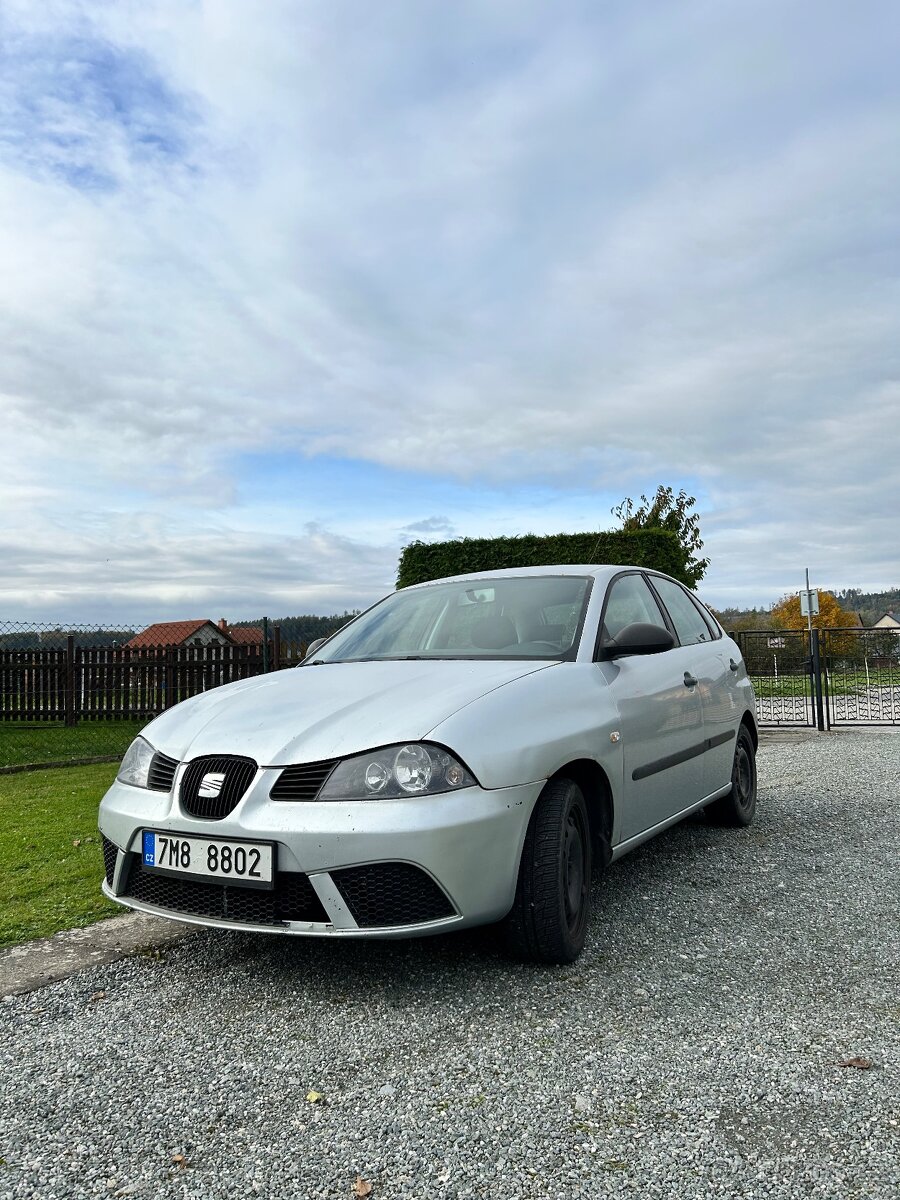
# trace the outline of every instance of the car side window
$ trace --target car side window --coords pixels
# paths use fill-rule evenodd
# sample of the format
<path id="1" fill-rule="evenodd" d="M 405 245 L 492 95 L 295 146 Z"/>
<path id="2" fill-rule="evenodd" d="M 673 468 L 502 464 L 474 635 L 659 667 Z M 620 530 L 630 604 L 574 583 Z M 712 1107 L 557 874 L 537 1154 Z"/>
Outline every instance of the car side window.
<path id="1" fill-rule="evenodd" d="M 712 632 L 688 593 L 677 582 L 653 576 L 652 583 L 666 608 L 672 621 L 679 640 L 682 645 L 692 645 L 713 640 Z"/>
<path id="2" fill-rule="evenodd" d="M 717 620 L 707 606 L 700 601 L 696 597 L 692 596 L 691 598 L 696 607 L 700 612 L 707 625 L 709 626 L 714 640 L 718 640 L 724 636 L 724 631 Z"/>
<path id="3" fill-rule="evenodd" d="M 627 626 L 633 623 L 646 623 L 667 629 L 665 620 L 656 600 L 643 578 L 638 574 L 630 574 L 617 578 L 611 586 L 608 594 L 603 621 L 603 637 L 614 638 Z"/>

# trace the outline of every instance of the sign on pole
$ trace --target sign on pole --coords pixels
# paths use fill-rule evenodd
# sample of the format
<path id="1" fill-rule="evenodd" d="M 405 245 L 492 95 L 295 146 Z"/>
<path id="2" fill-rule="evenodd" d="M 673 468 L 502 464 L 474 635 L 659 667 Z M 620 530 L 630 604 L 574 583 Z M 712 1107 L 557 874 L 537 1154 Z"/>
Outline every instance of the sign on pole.
<path id="1" fill-rule="evenodd" d="M 817 616 L 819 613 L 819 594 L 817 590 L 810 589 L 799 591 L 801 616 Z"/>

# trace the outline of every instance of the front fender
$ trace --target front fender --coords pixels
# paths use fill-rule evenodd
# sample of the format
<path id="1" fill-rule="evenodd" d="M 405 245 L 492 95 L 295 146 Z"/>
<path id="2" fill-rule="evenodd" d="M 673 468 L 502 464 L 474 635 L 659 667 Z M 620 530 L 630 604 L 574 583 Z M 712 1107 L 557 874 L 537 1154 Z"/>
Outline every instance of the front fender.
<path id="1" fill-rule="evenodd" d="M 594 760 L 603 768 L 609 780 L 615 802 L 621 794 L 623 782 L 623 761 L 620 741 L 612 741 L 611 734 L 618 732 L 618 716 L 603 674 L 595 663 L 564 663 L 514 681 L 471 702 L 435 726 L 426 736 L 462 757 L 484 788 L 508 787 L 549 778 L 569 762 L 584 759 Z"/>

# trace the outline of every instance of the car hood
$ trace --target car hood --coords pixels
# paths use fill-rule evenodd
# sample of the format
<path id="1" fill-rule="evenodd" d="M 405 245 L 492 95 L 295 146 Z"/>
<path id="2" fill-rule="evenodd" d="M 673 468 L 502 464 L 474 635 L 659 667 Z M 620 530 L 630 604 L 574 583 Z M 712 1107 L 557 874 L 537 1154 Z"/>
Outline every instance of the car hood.
<path id="1" fill-rule="evenodd" d="M 160 715 L 143 732 L 156 749 L 180 761 L 208 754 L 246 754 L 262 766 L 280 766 L 350 755 L 390 743 L 423 739 L 437 724 L 478 698 L 524 676 L 555 666 L 557 662 L 436 660 L 333 663 L 287 670 L 223 686 L 187 700 Z"/>

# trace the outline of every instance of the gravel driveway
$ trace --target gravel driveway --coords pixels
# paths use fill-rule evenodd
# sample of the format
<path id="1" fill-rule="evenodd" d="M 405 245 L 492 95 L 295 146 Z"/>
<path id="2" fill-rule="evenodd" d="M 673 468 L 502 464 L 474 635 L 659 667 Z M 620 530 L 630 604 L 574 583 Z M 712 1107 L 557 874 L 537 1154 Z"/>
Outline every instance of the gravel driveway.
<path id="1" fill-rule="evenodd" d="M 284 1198 L 351 1197 L 358 1176 L 371 1183 L 373 1200 L 390 1197 L 893 1197 L 900 1195 L 900 905 L 900 729 L 785 737 L 765 743 L 760 754 L 760 810 L 755 827 L 738 833 L 689 821 L 612 867 L 594 897 L 601 912 L 580 962 L 565 968 L 534 968 L 504 961 L 483 932 L 412 943 L 341 944 L 201 932 L 163 951 L 99 967 L 0 1005 L 0 1196 L 64 1200 L 87 1196 Z"/>

